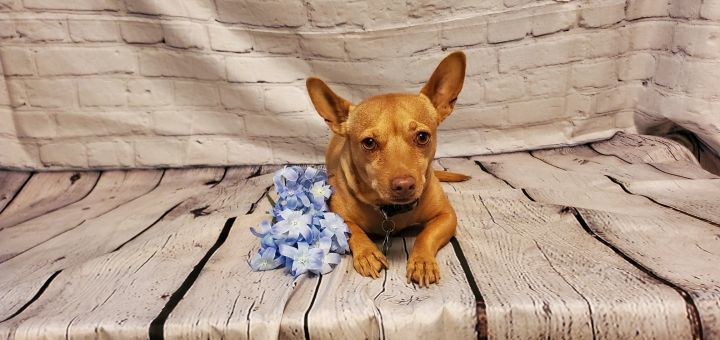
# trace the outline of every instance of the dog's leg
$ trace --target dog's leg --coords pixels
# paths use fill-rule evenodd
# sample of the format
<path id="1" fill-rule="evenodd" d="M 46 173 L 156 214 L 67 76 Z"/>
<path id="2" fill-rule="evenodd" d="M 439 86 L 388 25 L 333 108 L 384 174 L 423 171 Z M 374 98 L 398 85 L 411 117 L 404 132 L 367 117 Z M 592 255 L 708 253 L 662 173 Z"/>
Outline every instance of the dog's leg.
<path id="1" fill-rule="evenodd" d="M 349 244 L 353 258 L 353 263 L 355 270 L 363 276 L 377 278 L 380 276 L 380 271 L 384 268 L 388 268 L 388 263 L 386 258 L 374 243 L 370 239 L 362 228 L 350 221 L 345 221 L 351 232 L 351 236 L 349 240 Z"/>
<path id="2" fill-rule="evenodd" d="M 430 284 L 438 282 L 440 278 L 440 272 L 435 258 L 438 250 L 449 242 L 450 238 L 455 234 L 457 219 L 454 212 L 449 212 L 438 215 L 426 223 L 425 227 L 416 238 L 412 252 L 408 260 L 407 267 L 407 278 L 408 282 L 412 281 L 426 287 Z"/>

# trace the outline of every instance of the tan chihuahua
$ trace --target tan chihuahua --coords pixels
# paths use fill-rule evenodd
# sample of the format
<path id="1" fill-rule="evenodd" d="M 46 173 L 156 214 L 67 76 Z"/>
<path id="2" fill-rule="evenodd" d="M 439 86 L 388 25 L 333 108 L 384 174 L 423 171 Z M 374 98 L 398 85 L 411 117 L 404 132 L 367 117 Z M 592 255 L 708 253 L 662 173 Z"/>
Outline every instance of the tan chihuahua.
<path id="1" fill-rule="evenodd" d="M 436 133 L 438 125 L 451 113 L 463 85 L 466 65 L 465 53 L 455 52 L 447 56 L 438 66 L 419 94 L 396 93 L 373 96 L 355 105 L 338 96 L 319 78 L 308 78 L 307 85 L 309 95 L 317 111 L 326 121 L 333 133 L 326 152 L 326 165 L 334 192 L 330 200 L 330 209 L 344 218 L 352 233 L 349 241 L 355 270 L 362 275 L 378 278 L 381 270 L 388 267 L 387 259 L 366 233 L 385 235 L 384 251 L 392 233 L 416 224 L 425 225 L 416 240 L 407 264 L 407 278 L 423 286 L 438 282 L 440 273 L 435 257 L 439 249 L 447 244 L 456 231 L 457 217 L 441 187 L 440 181 L 462 181 L 470 178 L 461 174 L 432 170 L 431 163 L 435 155 L 437 142 Z"/>

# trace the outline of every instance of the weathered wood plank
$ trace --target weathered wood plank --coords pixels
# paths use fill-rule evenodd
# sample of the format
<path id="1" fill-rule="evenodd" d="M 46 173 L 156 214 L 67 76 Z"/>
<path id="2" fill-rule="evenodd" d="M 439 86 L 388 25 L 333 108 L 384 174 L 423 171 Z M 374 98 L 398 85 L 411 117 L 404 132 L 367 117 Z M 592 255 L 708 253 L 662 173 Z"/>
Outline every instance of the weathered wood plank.
<path id="1" fill-rule="evenodd" d="M 3 262 L 84 222 L 98 216 L 146 193 L 156 187 L 162 175 L 162 170 L 134 170 L 132 171 L 108 171 L 103 173 L 94 189 L 88 196 L 81 200 L 65 207 L 16 225 L 0 230 L 0 262 Z"/>
<path id="2" fill-rule="evenodd" d="M 219 179 L 223 173 L 223 169 L 191 169 L 189 170 L 167 170 L 161 184 L 149 193 L 128 202 L 102 215 L 85 221 L 9 260 L 0 264 L 0 305 L 0 320 L 9 317 L 34 296 L 53 273 L 71 267 L 76 266 L 113 251 L 141 233 L 174 207 L 190 197 L 207 191 L 209 186 L 205 183 Z"/>
<path id="3" fill-rule="evenodd" d="M 182 283 L 190 278 L 194 268 L 222 242 L 222 235 L 231 229 L 228 218 L 240 215 L 239 222 L 244 225 L 245 214 L 265 191 L 268 178 L 241 180 L 249 174 L 243 169 L 236 171 L 229 171 L 222 183 L 210 189 L 197 192 L 165 216 L 152 227 L 116 251 L 99 256 L 62 272 L 44 294 L 24 312 L 9 321 L 8 327 L 16 338 L 32 338 L 40 334 L 62 335 L 66 332 L 81 337 L 97 337 L 99 333 L 105 336 L 142 339 L 148 337 L 148 330 L 164 308 L 179 300 L 186 292 L 179 290 Z"/>
<path id="4" fill-rule="evenodd" d="M 31 172 L 8 171 L 0 171 L 0 213 L 4 210 L 8 203 L 11 202 L 17 193 L 31 176 Z"/>
<path id="5" fill-rule="evenodd" d="M 603 154 L 615 155 L 631 163 L 668 163 L 685 162 L 697 165 L 699 164 L 697 160 L 687 148 L 676 142 L 665 138 L 655 136 L 618 133 L 612 138 L 608 140 L 597 142 L 591 144 L 592 148 Z"/>
<path id="6" fill-rule="evenodd" d="M 375 280 L 358 275 L 353 269 L 351 257 L 344 258 L 342 262 L 332 273 L 323 276 L 314 304 L 308 314 L 309 329 L 310 337 L 314 339 L 374 339 L 408 337 L 420 339 L 435 338 L 441 334 L 456 339 L 475 338 L 476 306 L 475 299 L 452 247 L 448 245 L 440 250 L 437 256 L 442 278 L 439 283 L 428 288 L 421 288 L 406 282 L 406 263 L 414 241 L 414 236 L 396 237 L 388 256 L 390 267 L 381 278 Z"/>
<path id="7" fill-rule="evenodd" d="M 533 152 L 534 156 L 553 166 L 577 172 L 596 173 L 610 176 L 623 188 L 631 193 L 647 197 L 658 203 L 681 211 L 704 220 L 720 225 L 720 179 L 686 179 L 666 173 L 642 163 L 625 164 L 613 157 L 602 155 L 587 147 L 581 146 Z"/>
<path id="8" fill-rule="evenodd" d="M 305 275 L 296 281 L 283 270 L 256 272 L 251 269 L 248 262 L 258 249 L 259 240 L 251 234 L 249 227 L 256 227 L 262 220 L 270 218 L 266 212 L 270 207 L 266 200 L 262 200 L 253 214 L 238 219 L 224 244 L 211 258 L 193 285 L 165 322 L 165 336 L 174 339 L 217 339 L 221 338 L 242 339 L 278 339 L 283 312 L 290 297 L 296 297 L 296 285 L 308 279 Z"/>
<path id="9" fill-rule="evenodd" d="M 94 187 L 97 183 L 100 175 L 98 172 L 47 172 L 36 174 L 27 182 L 22 191 L 18 194 L 11 204 L 7 206 L 0 216 L 0 230 L 9 227 L 71 204 L 85 197 Z"/>
<path id="10" fill-rule="evenodd" d="M 493 338 L 602 338 L 615 339 L 636 337 L 653 338 L 688 338 L 691 333 L 683 299 L 676 291 L 651 277 L 627 262 L 585 232 L 572 215 L 559 206 L 499 198 L 484 198 L 477 195 L 448 194 L 459 215 L 458 238 L 486 304 L 489 336 Z"/>
<path id="11" fill-rule="evenodd" d="M 693 336 L 703 331 L 705 338 L 717 338 L 720 334 L 720 271 L 714 265 L 720 261 L 720 240 L 717 236 L 717 227 L 703 221 L 654 203 L 645 198 L 620 191 L 609 191 L 597 190 L 589 185 L 572 188 L 561 187 L 543 177 L 526 176 L 523 183 L 529 196 L 539 201 L 577 207 L 578 215 L 587 225 L 590 231 L 619 252 L 625 255 L 639 266 L 692 297 L 686 304 L 689 319 L 699 318 L 702 324 L 702 330 L 696 326 L 693 330 Z M 565 171 L 564 177 L 570 181 L 577 182 L 571 178 L 583 173 L 573 171 Z M 546 171 L 564 171 L 555 166 L 545 163 Z M 521 178 L 518 173 L 512 177 Z"/>

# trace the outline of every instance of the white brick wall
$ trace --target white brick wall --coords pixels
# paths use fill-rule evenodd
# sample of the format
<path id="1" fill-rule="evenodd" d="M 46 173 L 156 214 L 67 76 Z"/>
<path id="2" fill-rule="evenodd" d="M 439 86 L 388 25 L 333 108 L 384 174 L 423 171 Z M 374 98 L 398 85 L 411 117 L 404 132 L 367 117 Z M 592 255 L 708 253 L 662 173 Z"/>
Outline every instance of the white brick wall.
<path id="1" fill-rule="evenodd" d="M 23 0 L 0 12 L 0 167 L 51 169 L 87 167 L 108 168 L 308 162 L 321 162 L 329 132 L 307 98 L 303 80 L 312 74 L 323 78 L 339 93 L 355 103 L 370 95 L 392 91 L 418 91 L 442 57 L 451 50 L 464 50 L 468 57 L 467 78 L 455 112 L 442 124 L 438 156 L 486 153 L 582 142 L 607 137 L 616 131 L 646 131 L 669 120 L 693 130 L 710 145 L 720 148 L 720 123 L 716 117 L 720 101 L 720 0 L 456 0 L 412 2 L 399 1 L 279 0 Z"/>

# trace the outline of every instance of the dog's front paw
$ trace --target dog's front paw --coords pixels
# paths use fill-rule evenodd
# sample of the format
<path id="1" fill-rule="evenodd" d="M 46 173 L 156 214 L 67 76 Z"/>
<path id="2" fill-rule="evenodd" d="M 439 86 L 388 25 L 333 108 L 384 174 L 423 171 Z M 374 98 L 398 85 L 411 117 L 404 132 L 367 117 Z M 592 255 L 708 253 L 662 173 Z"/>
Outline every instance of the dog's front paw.
<path id="1" fill-rule="evenodd" d="M 436 283 L 440 280 L 440 273 L 439 268 L 434 256 L 413 253 L 408 260 L 407 267 L 407 279 L 408 283 L 413 282 L 417 283 L 421 286 L 428 287 L 429 284 Z"/>
<path id="2" fill-rule="evenodd" d="M 388 268 L 388 263 L 386 258 L 373 243 L 359 247 L 352 247 L 354 269 L 360 274 L 367 277 L 378 278 L 380 275 L 380 271 L 384 268 Z"/>

